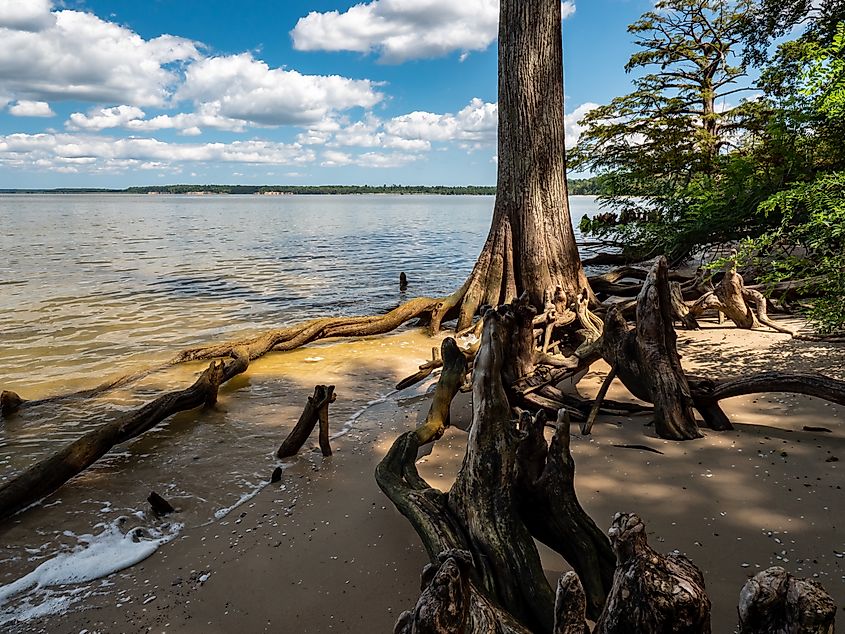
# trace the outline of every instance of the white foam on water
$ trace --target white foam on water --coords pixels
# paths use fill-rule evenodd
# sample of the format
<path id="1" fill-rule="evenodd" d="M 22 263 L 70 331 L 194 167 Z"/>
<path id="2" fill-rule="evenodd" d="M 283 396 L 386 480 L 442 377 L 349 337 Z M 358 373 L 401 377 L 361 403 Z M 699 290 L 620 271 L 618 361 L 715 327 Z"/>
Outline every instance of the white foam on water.
<path id="1" fill-rule="evenodd" d="M 400 392 L 398 390 L 394 390 L 382 396 L 368 402 L 360 409 L 353 414 L 342 426 L 340 430 L 331 435 L 329 439 L 335 439 L 343 436 L 349 433 L 357 420 L 369 409 L 373 406 L 387 402 L 389 399 Z"/>
<path id="2" fill-rule="evenodd" d="M 159 528 L 138 526 L 125 533 L 120 529 L 129 518 L 121 517 L 108 524 L 99 524 L 94 528 L 103 527 L 102 533 L 76 536 L 80 544 L 71 551 L 60 553 L 42 563 L 30 573 L 8 584 L 0 586 L 0 623 L 29 620 L 41 616 L 65 611 L 68 606 L 81 598 L 79 588 L 63 588 L 104 577 L 139 563 L 154 553 L 159 547 L 175 538 L 184 525 L 175 523 L 163 525 Z M 66 591 L 50 591 L 46 589 L 59 587 Z"/>
<path id="3" fill-rule="evenodd" d="M 243 494 L 241 496 L 237 502 L 231 506 L 217 510 L 214 514 L 215 519 L 219 520 L 223 518 L 238 507 L 257 496 L 270 482 L 268 481 L 261 481 L 254 489 Z"/>

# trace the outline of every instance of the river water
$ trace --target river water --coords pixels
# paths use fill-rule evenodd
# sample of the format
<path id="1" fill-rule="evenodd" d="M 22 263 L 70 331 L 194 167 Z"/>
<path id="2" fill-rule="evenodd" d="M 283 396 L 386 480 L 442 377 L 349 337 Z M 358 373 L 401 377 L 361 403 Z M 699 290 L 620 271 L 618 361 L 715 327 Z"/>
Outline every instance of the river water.
<path id="1" fill-rule="evenodd" d="M 486 236 L 492 212 L 492 196 L 138 196 L 104 195 L 0 195 L 0 387 L 30 399 L 91 387 L 107 379 L 164 361 L 184 347 L 232 338 L 316 316 L 370 314 L 386 310 L 413 296 L 447 294 L 468 275 Z M 86 544 L 105 544 L 106 558 L 127 550 L 117 523 L 120 516 L 145 527 L 153 543 L 171 538 L 181 527 L 154 525 L 142 513 L 148 490 L 157 489 L 183 510 L 179 522 L 200 523 L 219 516 L 258 489 L 276 463 L 272 452 L 296 417 L 302 399 L 292 406 L 290 394 L 303 394 L 318 381 L 337 380 L 342 361 L 322 345 L 264 359 L 223 389 L 228 404 L 208 414 L 180 414 L 139 439 L 117 449 L 48 499 L 0 529 L 0 617 L 49 609 L 51 594 L 3 596 L 8 584 L 58 554 L 77 551 Z M 138 384 L 94 400 L 40 406 L 0 423 L 0 484 L 64 444 L 163 392 L 188 386 L 202 366 L 197 364 L 158 373 Z M 407 332 L 379 343 L 362 342 L 345 345 L 343 354 L 369 370 L 380 394 L 358 393 L 351 381 L 332 415 L 351 426 L 367 400 L 390 392 L 392 379 L 385 359 L 408 348 L 425 349 L 429 344 L 419 333 Z M 593 197 L 572 197 L 573 221 L 598 210 Z M 398 274 L 405 271 L 411 284 L 405 293 L 399 292 Z"/>

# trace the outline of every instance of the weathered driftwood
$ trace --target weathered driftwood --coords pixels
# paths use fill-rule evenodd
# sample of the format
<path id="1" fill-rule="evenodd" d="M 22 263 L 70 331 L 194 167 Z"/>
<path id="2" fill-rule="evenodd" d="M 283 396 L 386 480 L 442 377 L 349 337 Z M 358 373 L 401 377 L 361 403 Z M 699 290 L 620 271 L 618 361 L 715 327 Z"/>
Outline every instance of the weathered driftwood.
<path id="1" fill-rule="evenodd" d="M 606 316 L 600 353 L 616 372 L 618 378 L 633 395 L 640 399 L 654 404 L 655 430 L 660 437 L 675 440 L 687 440 L 700 437 L 692 408 L 693 402 L 686 376 L 682 370 L 676 344 L 677 338 L 672 321 L 667 261 L 660 257 L 645 282 L 637 303 L 637 325 L 635 330 L 629 330 L 626 321 L 615 307 L 611 307 Z"/>
<path id="2" fill-rule="evenodd" d="M 645 527 L 638 516 L 631 514 L 616 514 L 609 532 L 618 561 L 612 587 L 602 614 L 596 624 L 593 634 L 618 634 L 638 632 L 671 632 L 679 634 L 710 634 L 710 601 L 705 591 L 703 575 L 689 559 L 679 554 L 660 555 L 648 545 Z"/>
<path id="3" fill-rule="evenodd" d="M 82 472 L 116 445 L 123 443 L 147 431 L 175 413 L 196 408 L 203 405 L 210 406 L 216 403 L 219 386 L 247 369 L 249 360 L 244 349 L 232 349 L 232 359 L 225 361 L 213 361 L 191 387 L 166 394 L 145 405 L 134 412 L 97 428 L 45 459 L 37 463 L 4 485 L 0 489 L 0 521 L 5 520 L 18 511 L 49 495 L 74 476 Z"/>
<path id="4" fill-rule="evenodd" d="M 777 331 L 795 336 L 796 332 L 777 324 L 768 317 L 766 299 L 758 290 L 745 286 L 743 278 L 737 271 L 734 265 L 726 270 L 723 278 L 714 289 L 704 294 L 689 306 L 689 315 L 695 318 L 707 310 L 714 309 L 734 322 L 737 327 L 745 329 L 752 329 L 762 324 Z"/>
<path id="5" fill-rule="evenodd" d="M 599 391 L 587 417 L 581 428 L 581 433 L 585 435 L 589 435 L 601 409 L 602 403 L 607 393 L 612 382 L 616 376 L 616 370 L 612 366 L 601 384 Z"/>
<path id="6" fill-rule="evenodd" d="M 680 283 L 674 282 L 670 282 L 670 289 L 671 311 L 673 320 L 681 323 L 689 330 L 698 330 L 700 327 L 695 317 L 692 313 L 689 306 L 685 303 Z"/>
<path id="7" fill-rule="evenodd" d="M 294 428 L 285 439 L 276 453 L 279 459 L 288 458 L 296 454 L 304 444 L 319 420 L 320 423 L 319 442 L 323 456 L 328 456 L 332 454 L 329 441 L 328 424 L 328 406 L 336 400 L 336 395 L 334 391 L 335 385 L 316 385 L 313 396 L 309 396 L 306 404 Z"/>
<path id="8" fill-rule="evenodd" d="M 448 337 L 442 341 L 440 357 L 443 364 L 443 368 L 437 384 L 429 411 L 424 421 L 417 430 L 420 443 L 424 444 L 441 438 L 445 430 L 450 425 L 450 410 L 451 402 L 465 381 L 468 367 L 466 358 L 453 338 Z"/>
<path id="9" fill-rule="evenodd" d="M 402 390 L 416 384 L 430 376 L 433 371 L 444 365 L 440 355 L 440 348 L 432 347 L 432 359 L 420 365 L 417 372 L 402 380 L 396 384 L 396 390 Z"/>
<path id="10" fill-rule="evenodd" d="M 740 634 L 833 634 L 837 606 L 832 598 L 819 583 L 812 580 L 796 578 L 780 567 L 772 567 L 757 574 L 746 582 L 740 593 L 739 608 Z"/>

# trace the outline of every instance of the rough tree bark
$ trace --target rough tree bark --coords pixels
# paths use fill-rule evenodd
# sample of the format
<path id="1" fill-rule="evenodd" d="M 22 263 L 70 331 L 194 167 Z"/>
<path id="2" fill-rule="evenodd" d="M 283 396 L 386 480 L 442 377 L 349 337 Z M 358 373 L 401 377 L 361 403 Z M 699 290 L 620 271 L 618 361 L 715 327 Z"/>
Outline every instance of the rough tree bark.
<path id="1" fill-rule="evenodd" d="M 515 0 L 502 0 L 500 4 L 499 50 L 498 155 L 497 191 L 492 224 L 487 240 L 468 281 L 460 310 L 458 331 L 467 326 L 481 304 L 494 306 L 507 303 L 527 291 L 529 303 L 536 307 L 543 306 L 544 292 L 560 285 L 571 299 L 589 287 L 579 256 L 570 217 L 565 176 L 566 167 L 560 1 L 556 0 L 538 0 L 528 3 Z"/>
<path id="2" fill-rule="evenodd" d="M 617 514 L 609 531 L 617 559 L 617 567 L 614 575 L 613 586 L 602 614 L 596 624 L 594 634 L 621 634 L 631 632 L 671 632 L 679 634 L 710 634 L 710 600 L 706 594 L 702 572 L 688 559 L 680 554 L 660 555 L 648 545 L 645 527 L 638 516 L 631 514 Z"/>
<path id="3" fill-rule="evenodd" d="M 425 428 L 401 435 L 376 470 L 377 482 L 398 509 L 407 517 L 422 538 L 433 564 L 438 562 L 439 553 L 456 549 L 471 552 L 473 564 L 470 576 L 476 590 L 482 593 L 532 632 L 552 632 L 555 595 L 545 579 L 534 540 L 534 536 L 560 552 L 587 582 L 587 608 L 595 618 L 610 587 L 614 562 L 608 539 L 597 529 L 578 503 L 573 486 L 574 466 L 569 449 L 568 418 L 561 418 L 549 447 L 543 435 L 544 417 L 526 417 L 518 427 L 513 418 L 502 380 L 509 342 L 508 328 L 515 327 L 517 319 L 511 312 L 489 310 L 484 317 L 484 328 L 473 375 L 473 421 L 470 429 L 465 459 L 454 486 L 447 495 L 434 490 L 419 476 L 415 464 L 421 441 L 434 438 Z M 480 614 L 472 622 L 485 620 Z M 425 628 L 413 631 L 442 631 Z"/>
<path id="4" fill-rule="evenodd" d="M 740 594 L 739 607 L 740 634 L 833 634 L 835 617 L 837 609 L 836 603 L 817 581 L 795 578 L 781 567 L 772 567 L 755 575 L 743 587 Z"/>
<path id="5" fill-rule="evenodd" d="M 693 401 L 686 377 L 681 366 L 676 344 L 677 337 L 673 325 L 667 261 L 661 257 L 650 272 L 638 299 L 636 330 L 629 330 L 626 321 L 614 306 L 608 311 L 601 343 L 601 354 L 615 371 L 618 378 L 633 395 L 655 405 L 655 430 L 660 437 L 675 440 L 688 440 L 701 437 L 693 412 Z"/>

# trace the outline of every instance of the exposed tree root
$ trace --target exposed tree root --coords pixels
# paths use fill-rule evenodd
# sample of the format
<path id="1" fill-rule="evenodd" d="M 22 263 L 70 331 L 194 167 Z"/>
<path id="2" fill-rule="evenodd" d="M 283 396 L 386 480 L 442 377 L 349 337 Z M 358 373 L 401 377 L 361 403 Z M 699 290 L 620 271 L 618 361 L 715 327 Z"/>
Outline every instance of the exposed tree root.
<path id="1" fill-rule="evenodd" d="M 444 368 L 439 378 L 429 411 L 424 422 L 417 430 L 419 442 L 423 444 L 440 439 L 450 423 L 450 410 L 451 402 L 465 381 L 468 367 L 466 358 L 453 338 L 447 337 L 442 343 L 440 356 L 442 360 Z"/>
<path id="2" fill-rule="evenodd" d="M 693 318 L 701 315 L 705 310 L 712 309 L 717 310 L 733 321 L 737 327 L 744 329 L 752 329 L 762 324 L 779 332 L 795 336 L 796 332 L 777 324 L 768 317 L 766 302 L 766 298 L 758 291 L 745 285 L 742 277 L 733 266 L 726 271 L 724 276 L 716 287 L 703 295 L 689 306 L 689 313 Z M 755 307 L 753 311 L 751 305 Z"/>
<path id="3" fill-rule="evenodd" d="M 614 370 L 619 379 L 635 397 L 655 405 L 655 429 L 660 437 L 675 440 L 686 440 L 701 437 L 692 410 L 693 403 L 686 377 L 682 369 L 676 347 L 676 336 L 672 321 L 666 258 L 660 258 L 648 276 L 638 300 L 636 330 L 629 330 L 626 322 L 615 307 L 611 307 L 605 319 L 604 335 L 601 342 L 601 354 Z"/>
<path id="4" fill-rule="evenodd" d="M 612 589 L 603 612 L 596 625 L 595 634 L 630 632 L 670 632 L 696 634 L 710 634 L 710 601 L 706 594 L 702 572 L 688 559 L 680 554 L 661 555 L 648 545 L 645 527 L 638 516 L 631 514 L 616 514 L 609 532 L 617 560 Z"/>
<path id="5" fill-rule="evenodd" d="M 479 590 L 531 631 L 552 631 L 555 596 L 545 579 L 532 535 L 556 548 L 567 549 L 571 564 L 588 579 L 596 579 L 588 584 L 589 608 L 593 614 L 602 603 L 612 575 L 613 561 L 607 540 L 597 528 L 584 528 L 592 523 L 575 500 L 572 485 L 573 464 L 568 446 L 568 425 L 561 420 L 550 448 L 541 434 L 545 419 L 524 418 L 519 430 L 511 418 L 511 409 L 502 380 L 507 364 L 505 349 L 509 344 L 508 327 L 515 327 L 516 316 L 489 310 L 484 318 L 484 331 L 473 374 L 473 416 L 464 463 L 452 489 L 447 495 L 430 488 L 418 474 L 415 464 L 421 437 L 428 438 L 430 433 L 409 432 L 399 437 L 377 469 L 376 478 L 381 488 L 417 530 L 434 564 L 443 550 L 465 550 L 472 554 L 473 566 L 471 577 Z M 523 503 L 531 498 L 543 506 Z M 479 615 L 478 622 L 488 622 Z"/>
<path id="6" fill-rule="evenodd" d="M 675 553 L 662 555 L 649 546 L 643 522 L 635 514 L 617 514 L 609 531 L 616 559 L 612 588 L 591 634 L 635 634 L 646 633 L 711 634 L 710 603 L 701 571 L 685 556 Z M 554 634 L 589 634 L 586 596 L 577 572 L 567 572 L 558 580 L 552 629 L 525 628 L 503 605 L 477 585 L 477 574 L 472 553 L 462 550 L 448 550 L 438 554 L 422 573 L 422 592 L 414 609 L 401 614 L 394 630 L 394 634 L 517 634 L 550 632 Z M 740 634 L 833 634 L 836 604 L 819 583 L 794 577 L 776 566 L 759 573 L 747 582 L 739 595 Z"/>
<path id="7" fill-rule="evenodd" d="M 793 634 L 833 634 L 835 617 L 837 609 L 836 603 L 817 581 L 795 578 L 781 567 L 772 567 L 757 574 L 747 582 L 741 590 L 739 605 L 740 634 L 778 634 L 782 632 Z"/>
<path id="8" fill-rule="evenodd" d="M 0 521 L 5 520 L 15 513 L 52 493 L 71 478 L 84 470 L 105 454 L 114 446 L 125 442 L 147 431 L 168 417 L 178 412 L 215 404 L 219 386 L 247 369 L 249 360 L 245 349 L 232 349 L 232 359 L 225 361 L 213 361 L 191 387 L 163 395 L 132 413 L 99 427 L 45 459 L 37 463 L 4 485 L 0 489 Z"/>
<path id="9" fill-rule="evenodd" d="M 785 392 L 804 394 L 840 404 L 845 406 L 845 382 L 819 374 L 786 373 L 771 371 L 733 379 L 712 380 L 699 377 L 690 377 L 689 382 L 695 406 L 701 413 L 709 427 L 718 431 L 723 431 L 733 429 L 731 422 L 719 405 L 719 401 L 737 396 L 760 393 Z"/>
<path id="10" fill-rule="evenodd" d="M 323 457 L 332 455 L 329 438 L 328 419 L 328 406 L 336 400 L 336 395 L 334 391 L 335 385 L 316 385 L 313 396 L 309 396 L 303 411 L 293 429 L 276 452 L 277 458 L 282 459 L 296 455 L 304 444 L 318 422 L 320 423 L 319 441 Z"/>
<path id="11" fill-rule="evenodd" d="M 394 330 L 408 321 L 431 311 L 438 301 L 430 298 L 415 298 L 383 315 L 361 317 L 321 318 L 285 328 L 270 330 L 254 336 L 220 343 L 186 349 L 180 352 L 170 360 L 158 366 L 112 380 L 94 388 L 36 400 L 26 401 L 13 392 L 3 392 L 1 412 L 5 417 L 22 408 L 48 403 L 96 397 L 110 390 L 130 384 L 157 371 L 187 362 L 225 358 L 232 356 L 235 351 L 244 351 L 248 361 L 253 361 L 272 351 L 288 351 L 321 339 L 340 337 L 356 337 L 383 334 Z"/>

